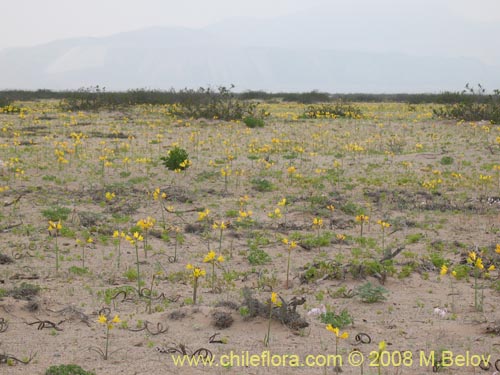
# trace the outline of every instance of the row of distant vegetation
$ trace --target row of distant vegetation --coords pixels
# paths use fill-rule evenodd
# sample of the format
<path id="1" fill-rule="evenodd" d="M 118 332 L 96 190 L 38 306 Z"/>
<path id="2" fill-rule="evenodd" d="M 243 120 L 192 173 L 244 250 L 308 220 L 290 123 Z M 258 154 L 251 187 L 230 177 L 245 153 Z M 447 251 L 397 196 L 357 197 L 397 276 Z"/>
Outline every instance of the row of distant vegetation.
<path id="1" fill-rule="evenodd" d="M 134 105 L 146 104 L 155 105 L 171 105 L 170 112 L 180 117 L 228 120 L 244 120 L 250 127 L 263 126 L 266 113 L 258 108 L 259 102 L 295 102 L 309 105 L 304 112 L 303 118 L 312 118 L 327 116 L 356 118 L 362 116 L 361 110 L 353 103 L 374 102 L 387 102 L 406 103 L 410 106 L 417 104 L 435 104 L 433 110 L 435 117 L 468 121 L 486 120 L 496 124 L 500 123 L 500 90 L 494 90 L 492 94 L 487 94 L 485 89 L 479 84 L 476 88 L 467 84 L 464 90 L 460 92 L 424 93 L 418 94 L 365 94 L 361 93 L 341 94 L 333 94 L 316 91 L 300 93 L 271 93 L 263 91 L 249 91 L 238 93 L 232 91 L 233 87 L 204 88 L 175 90 L 160 90 L 138 89 L 119 92 L 106 91 L 104 87 L 94 86 L 71 91 L 38 90 L 34 91 L 16 90 L 0 91 L 0 108 L 5 112 L 19 112 L 20 108 L 13 103 L 26 101 L 49 100 L 59 100 L 62 109 L 69 111 L 95 111 L 113 109 Z"/>

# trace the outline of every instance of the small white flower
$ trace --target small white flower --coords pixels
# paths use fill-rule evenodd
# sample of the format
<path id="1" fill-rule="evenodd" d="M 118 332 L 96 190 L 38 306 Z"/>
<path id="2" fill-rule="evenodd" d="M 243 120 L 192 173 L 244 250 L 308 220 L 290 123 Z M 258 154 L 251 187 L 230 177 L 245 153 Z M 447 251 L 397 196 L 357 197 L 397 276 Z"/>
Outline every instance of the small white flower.
<path id="1" fill-rule="evenodd" d="M 437 307 L 434 310 L 434 314 L 440 316 L 438 317 L 444 318 L 446 316 L 447 312 L 447 310 L 446 309 L 442 309 Z"/>
<path id="2" fill-rule="evenodd" d="M 310 310 L 307 314 L 309 316 L 319 316 L 326 313 L 326 308 L 323 304 L 318 308 L 314 308 Z"/>

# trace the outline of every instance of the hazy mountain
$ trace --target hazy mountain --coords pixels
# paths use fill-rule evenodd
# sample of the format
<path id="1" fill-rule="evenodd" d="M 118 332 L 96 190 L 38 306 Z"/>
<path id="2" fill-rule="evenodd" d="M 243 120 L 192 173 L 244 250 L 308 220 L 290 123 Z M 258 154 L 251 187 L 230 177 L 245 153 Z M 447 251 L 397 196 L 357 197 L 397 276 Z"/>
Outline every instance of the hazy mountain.
<path id="1" fill-rule="evenodd" d="M 500 34 L 500 26 L 495 24 L 480 25 L 464 21 L 458 16 L 445 19 L 435 16 L 425 7 L 405 10 L 392 24 L 381 22 L 378 14 L 388 8 L 356 9 L 354 0 L 349 8 L 341 7 L 323 13 L 320 9 L 273 19 L 234 19 L 201 29 L 171 28 L 151 28 L 99 38 L 80 38 L 57 41 L 33 47 L 0 50 L 0 89 L 12 88 L 31 89 L 43 88 L 58 89 L 72 89 L 98 84 L 110 90 L 121 90 L 146 87 L 162 89 L 235 84 L 237 90 L 260 89 L 271 91 L 301 91 L 314 89 L 331 92 L 436 92 L 444 90 L 461 90 L 467 82 L 480 83 L 489 89 L 500 88 L 500 60 L 495 49 L 490 54 L 478 53 L 473 41 L 482 38 L 482 45 Z M 428 12 L 426 25 L 412 25 L 416 13 Z M 471 47 L 465 50 L 463 44 Z"/>

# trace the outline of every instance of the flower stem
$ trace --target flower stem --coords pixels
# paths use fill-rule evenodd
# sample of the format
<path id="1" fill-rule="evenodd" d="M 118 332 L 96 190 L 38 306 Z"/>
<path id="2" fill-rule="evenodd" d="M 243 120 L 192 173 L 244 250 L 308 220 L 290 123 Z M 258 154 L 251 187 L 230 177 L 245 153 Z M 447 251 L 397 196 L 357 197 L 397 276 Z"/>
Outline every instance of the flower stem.
<path id="1" fill-rule="evenodd" d="M 140 274 L 139 257 L 138 249 L 138 245 L 136 242 L 135 246 L 136 254 L 136 259 L 137 275 L 138 295 L 140 295 Z"/>

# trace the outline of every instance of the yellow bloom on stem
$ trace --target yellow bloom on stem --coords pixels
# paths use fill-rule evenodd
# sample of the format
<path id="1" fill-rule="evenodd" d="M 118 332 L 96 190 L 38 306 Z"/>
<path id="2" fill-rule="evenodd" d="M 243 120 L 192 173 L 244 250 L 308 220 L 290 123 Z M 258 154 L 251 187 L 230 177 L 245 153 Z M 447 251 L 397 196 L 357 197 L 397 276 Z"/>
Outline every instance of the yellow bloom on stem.
<path id="1" fill-rule="evenodd" d="M 337 338 L 342 339 L 347 339 L 349 336 L 348 332 L 343 332 L 341 335 L 339 328 L 335 327 L 334 327 L 330 324 L 329 323 L 326 327 L 327 330 L 335 334 Z"/>
<path id="2" fill-rule="evenodd" d="M 381 352 L 385 351 L 386 347 L 386 343 L 385 341 L 381 341 L 379 344 L 379 352 Z"/>
<path id="3" fill-rule="evenodd" d="M 476 267 L 481 270 L 484 270 L 484 266 L 482 260 L 482 258 L 478 257 L 475 262 L 475 267 Z"/>
<path id="4" fill-rule="evenodd" d="M 118 315 L 115 315 L 113 319 L 112 318 L 112 323 L 121 323 L 121 321 Z"/>
<path id="5" fill-rule="evenodd" d="M 444 264 L 443 264 L 440 271 L 440 275 L 442 275 L 442 276 L 447 274 L 448 270 L 448 267 Z"/>
<path id="6" fill-rule="evenodd" d="M 367 222 L 369 220 L 369 216 L 362 214 L 361 215 L 357 215 L 355 218 L 355 221 L 358 222 Z"/>
<path id="7" fill-rule="evenodd" d="M 284 198 L 278 202 L 278 206 L 285 206 L 287 202 L 286 198 Z"/>
<path id="8" fill-rule="evenodd" d="M 377 223 L 378 224 L 383 228 L 387 228 L 390 227 L 390 224 L 381 220 L 378 220 Z"/>
<path id="9" fill-rule="evenodd" d="M 215 251 L 211 250 L 210 250 L 208 254 L 205 256 L 203 261 L 204 263 L 208 263 L 214 260 L 216 256 L 216 255 Z"/>
<path id="10" fill-rule="evenodd" d="M 197 279 L 206 275 L 206 271 L 197 267 L 193 269 L 193 277 Z"/>
<path id="11" fill-rule="evenodd" d="M 225 261 L 225 258 L 221 255 L 219 255 L 218 259 L 217 257 L 217 262 L 221 263 Z"/>
<path id="12" fill-rule="evenodd" d="M 346 238 L 347 237 L 343 234 L 336 234 L 336 236 L 337 240 L 342 241 L 344 241 Z"/>
<path id="13" fill-rule="evenodd" d="M 101 316 L 100 314 L 97 321 L 102 324 L 106 324 L 107 322 L 107 317 L 105 315 L 101 314 Z"/>
<path id="14" fill-rule="evenodd" d="M 312 222 L 313 227 L 321 228 L 323 225 L 323 219 L 321 218 L 316 218 L 316 216 L 313 220 L 313 224 Z"/>
<path id="15" fill-rule="evenodd" d="M 495 265 L 491 265 L 488 269 L 488 271 L 494 271 L 496 269 Z"/>
<path id="16" fill-rule="evenodd" d="M 496 247 L 495 252 L 499 254 L 500 254 L 500 244 L 497 244 Z"/>
<path id="17" fill-rule="evenodd" d="M 271 303 L 276 306 L 280 307 L 282 303 L 279 299 L 278 301 L 278 294 L 276 292 L 272 292 L 271 297 Z"/>

